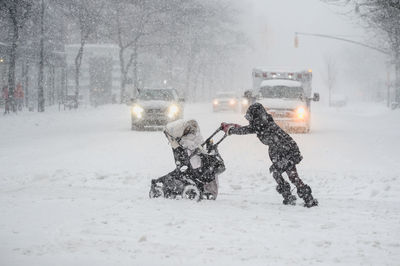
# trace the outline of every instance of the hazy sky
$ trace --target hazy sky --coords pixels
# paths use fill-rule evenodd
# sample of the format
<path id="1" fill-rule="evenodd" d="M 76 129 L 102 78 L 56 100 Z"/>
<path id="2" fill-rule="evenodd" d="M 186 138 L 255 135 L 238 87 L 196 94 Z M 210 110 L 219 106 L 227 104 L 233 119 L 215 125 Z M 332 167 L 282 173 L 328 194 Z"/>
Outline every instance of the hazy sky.
<path id="1" fill-rule="evenodd" d="M 337 81 L 337 91 L 347 92 L 354 95 L 355 87 L 362 87 L 377 79 L 385 79 L 386 75 L 384 56 L 375 51 L 348 43 L 327 39 L 304 36 L 299 36 L 299 48 L 294 48 L 294 32 L 318 33 L 338 36 L 363 42 L 371 38 L 367 31 L 357 24 L 357 19 L 342 15 L 337 7 L 329 6 L 318 0 L 237 0 L 243 12 L 242 22 L 245 29 L 248 34 L 254 49 L 249 54 L 245 61 L 249 79 L 251 83 L 250 75 L 252 67 L 286 67 L 298 69 L 313 69 L 314 75 L 314 86 L 321 92 L 327 89 L 324 80 L 326 73 L 326 58 L 332 58 L 338 68 Z"/>

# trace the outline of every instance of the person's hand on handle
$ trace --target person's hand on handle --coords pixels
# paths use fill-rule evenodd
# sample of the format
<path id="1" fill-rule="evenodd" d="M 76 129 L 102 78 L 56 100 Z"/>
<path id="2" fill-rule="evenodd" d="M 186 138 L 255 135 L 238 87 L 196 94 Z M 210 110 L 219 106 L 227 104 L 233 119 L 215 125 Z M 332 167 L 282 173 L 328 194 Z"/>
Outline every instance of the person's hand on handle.
<path id="1" fill-rule="evenodd" d="M 241 126 L 237 124 L 229 123 L 222 122 L 221 125 L 221 130 L 225 132 L 228 136 L 229 134 L 230 136 L 229 131 L 231 128 L 236 128 L 241 127 Z"/>
<path id="2" fill-rule="evenodd" d="M 229 123 L 222 122 L 220 126 L 220 129 L 225 132 L 227 127 L 229 126 Z"/>

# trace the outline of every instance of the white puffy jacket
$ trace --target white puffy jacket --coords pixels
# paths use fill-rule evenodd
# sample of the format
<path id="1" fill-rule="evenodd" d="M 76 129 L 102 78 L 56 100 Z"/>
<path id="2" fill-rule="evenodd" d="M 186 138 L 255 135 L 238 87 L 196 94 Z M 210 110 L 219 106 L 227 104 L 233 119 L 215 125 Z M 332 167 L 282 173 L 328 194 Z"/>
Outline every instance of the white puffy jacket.
<path id="1" fill-rule="evenodd" d="M 199 126 L 195 120 L 185 120 L 181 119 L 170 123 L 166 126 L 165 130 L 167 134 L 168 139 L 173 149 L 177 148 L 179 145 L 184 148 L 189 157 L 197 149 L 203 150 L 201 146 L 204 140 L 200 132 Z M 201 165 L 201 159 L 199 155 L 194 155 L 190 160 L 191 165 L 193 169 L 198 169 Z M 184 136 L 182 136 L 186 127 L 194 121 L 197 125 L 195 133 L 188 134 Z M 175 139 L 179 139 L 180 138 L 179 142 Z"/>

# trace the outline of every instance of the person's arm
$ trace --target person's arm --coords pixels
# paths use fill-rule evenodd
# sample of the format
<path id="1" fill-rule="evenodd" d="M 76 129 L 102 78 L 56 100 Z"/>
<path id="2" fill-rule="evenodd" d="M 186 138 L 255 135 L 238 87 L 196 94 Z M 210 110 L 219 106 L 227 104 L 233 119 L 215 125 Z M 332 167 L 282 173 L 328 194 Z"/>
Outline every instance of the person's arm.
<path id="1" fill-rule="evenodd" d="M 221 128 L 226 134 L 231 135 L 231 134 L 240 135 L 252 134 L 256 132 L 255 131 L 250 125 L 246 126 L 241 126 L 237 124 L 221 123 Z"/>
<path id="2" fill-rule="evenodd" d="M 231 134 L 238 135 L 254 134 L 255 130 L 249 125 L 246 126 L 238 127 L 232 127 L 227 131 L 228 135 L 233 135 Z"/>

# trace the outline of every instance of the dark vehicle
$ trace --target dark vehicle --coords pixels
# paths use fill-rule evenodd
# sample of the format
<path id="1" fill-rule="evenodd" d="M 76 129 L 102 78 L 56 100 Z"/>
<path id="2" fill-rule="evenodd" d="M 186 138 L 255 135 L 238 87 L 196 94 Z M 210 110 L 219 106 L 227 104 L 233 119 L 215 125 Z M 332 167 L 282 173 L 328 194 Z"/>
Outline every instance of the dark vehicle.
<path id="1" fill-rule="evenodd" d="M 199 201 L 203 199 L 216 199 L 216 195 L 206 191 L 205 187 L 212 182 L 215 182 L 217 176 L 225 171 L 225 164 L 217 149 L 218 145 L 226 138 L 226 134 L 217 142 L 214 144 L 212 139 L 217 133 L 221 131 L 219 127 L 201 146 L 205 147 L 205 152 L 196 153 L 201 157 L 202 164 L 200 168 L 195 170 L 190 167 L 183 172 L 177 168 L 174 172 L 176 173 L 175 178 L 167 178 L 167 176 L 157 179 L 153 179 L 151 182 L 151 188 L 149 194 L 150 198 L 164 197 L 167 198 L 181 198 Z"/>
<path id="2" fill-rule="evenodd" d="M 164 126 L 168 123 L 174 121 L 183 117 L 184 108 L 183 105 L 184 100 L 179 98 L 175 89 L 141 89 L 133 102 L 131 109 L 131 126 L 132 130 L 142 130 L 146 127 L 151 127 Z"/>

